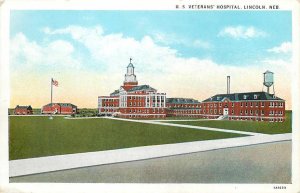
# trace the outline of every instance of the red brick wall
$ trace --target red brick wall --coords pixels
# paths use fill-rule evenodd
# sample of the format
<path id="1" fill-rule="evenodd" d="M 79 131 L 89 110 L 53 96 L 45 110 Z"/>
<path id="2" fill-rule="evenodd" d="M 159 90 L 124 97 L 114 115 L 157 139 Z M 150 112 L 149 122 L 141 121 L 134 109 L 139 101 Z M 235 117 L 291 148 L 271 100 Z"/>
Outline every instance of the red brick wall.
<path id="1" fill-rule="evenodd" d="M 52 107 L 52 109 L 50 105 L 48 106 L 44 106 L 42 109 L 42 113 L 45 114 L 51 114 L 57 110 L 57 113 L 55 114 L 73 114 L 73 109 L 73 107 L 71 106 L 61 106 L 57 104 L 53 104 Z M 75 114 L 77 111 L 77 110 L 76 108 L 76 112 L 74 112 Z"/>
<path id="2" fill-rule="evenodd" d="M 201 104 L 187 103 L 178 104 L 172 103 L 167 103 L 166 106 L 168 107 L 167 112 L 167 116 L 188 117 L 201 117 Z"/>
<path id="3" fill-rule="evenodd" d="M 24 108 L 16 108 L 14 112 L 14 114 L 19 115 L 26 115 L 33 114 L 32 110 L 28 110 Z"/>
<path id="4" fill-rule="evenodd" d="M 221 102 L 208 102 L 202 103 L 202 112 L 204 117 L 207 118 L 213 117 L 216 118 L 219 116 L 223 115 L 223 109 L 228 107 L 228 114 L 230 121 L 231 119 L 238 120 L 238 119 L 245 120 L 250 120 L 267 121 L 276 121 L 274 122 L 280 121 L 284 121 L 285 117 L 285 101 L 244 101 L 236 102 L 226 101 Z"/>
<path id="5" fill-rule="evenodd" d="M 145 107 L 146 105 L 146 101 L 145 96 L 127 96 L 127 107 Z"/>

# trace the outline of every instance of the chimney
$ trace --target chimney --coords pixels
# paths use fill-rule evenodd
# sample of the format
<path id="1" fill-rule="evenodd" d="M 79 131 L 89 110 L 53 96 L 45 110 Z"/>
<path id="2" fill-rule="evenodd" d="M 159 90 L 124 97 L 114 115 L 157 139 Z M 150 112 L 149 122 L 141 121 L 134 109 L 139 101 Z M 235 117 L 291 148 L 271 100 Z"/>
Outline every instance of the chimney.
<path id="1" fill-rule="evenodd" d="M 230 94 L 230 76 L 227 76 L 227 94 Z"/>

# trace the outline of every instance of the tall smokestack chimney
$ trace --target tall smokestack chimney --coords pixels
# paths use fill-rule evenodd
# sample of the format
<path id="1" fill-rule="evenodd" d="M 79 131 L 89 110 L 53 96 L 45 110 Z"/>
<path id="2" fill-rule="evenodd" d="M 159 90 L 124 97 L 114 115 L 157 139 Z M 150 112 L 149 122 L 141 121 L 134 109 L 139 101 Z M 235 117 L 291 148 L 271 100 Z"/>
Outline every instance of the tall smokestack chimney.
<path id="1" fill-rule="evenodd" d="M 227 76 L 227 94 L 230 94 L 230 76 Z"/>

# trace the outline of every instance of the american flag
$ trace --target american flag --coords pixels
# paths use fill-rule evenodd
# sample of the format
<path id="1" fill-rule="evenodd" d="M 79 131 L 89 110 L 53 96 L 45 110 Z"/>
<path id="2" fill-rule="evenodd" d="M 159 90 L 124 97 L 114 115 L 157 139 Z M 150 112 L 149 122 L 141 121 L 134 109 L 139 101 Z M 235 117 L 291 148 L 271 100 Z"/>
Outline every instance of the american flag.
<path id="1" fill-rule="evenodd" d="M 58 81 L 53 79 L 52 80 L 52 85 L 56 86 L 57 88 L 58 86 Z"/>

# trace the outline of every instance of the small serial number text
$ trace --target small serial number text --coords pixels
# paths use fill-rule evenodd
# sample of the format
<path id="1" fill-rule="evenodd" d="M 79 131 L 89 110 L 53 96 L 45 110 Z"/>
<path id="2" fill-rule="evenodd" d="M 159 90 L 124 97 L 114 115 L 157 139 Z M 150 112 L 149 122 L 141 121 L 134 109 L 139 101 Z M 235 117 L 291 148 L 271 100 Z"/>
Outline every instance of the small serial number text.
<path id="1" fill-rule="evenodd" d="M 286 186 L 274 186 L 273 189 L 286 189 Z"/>

